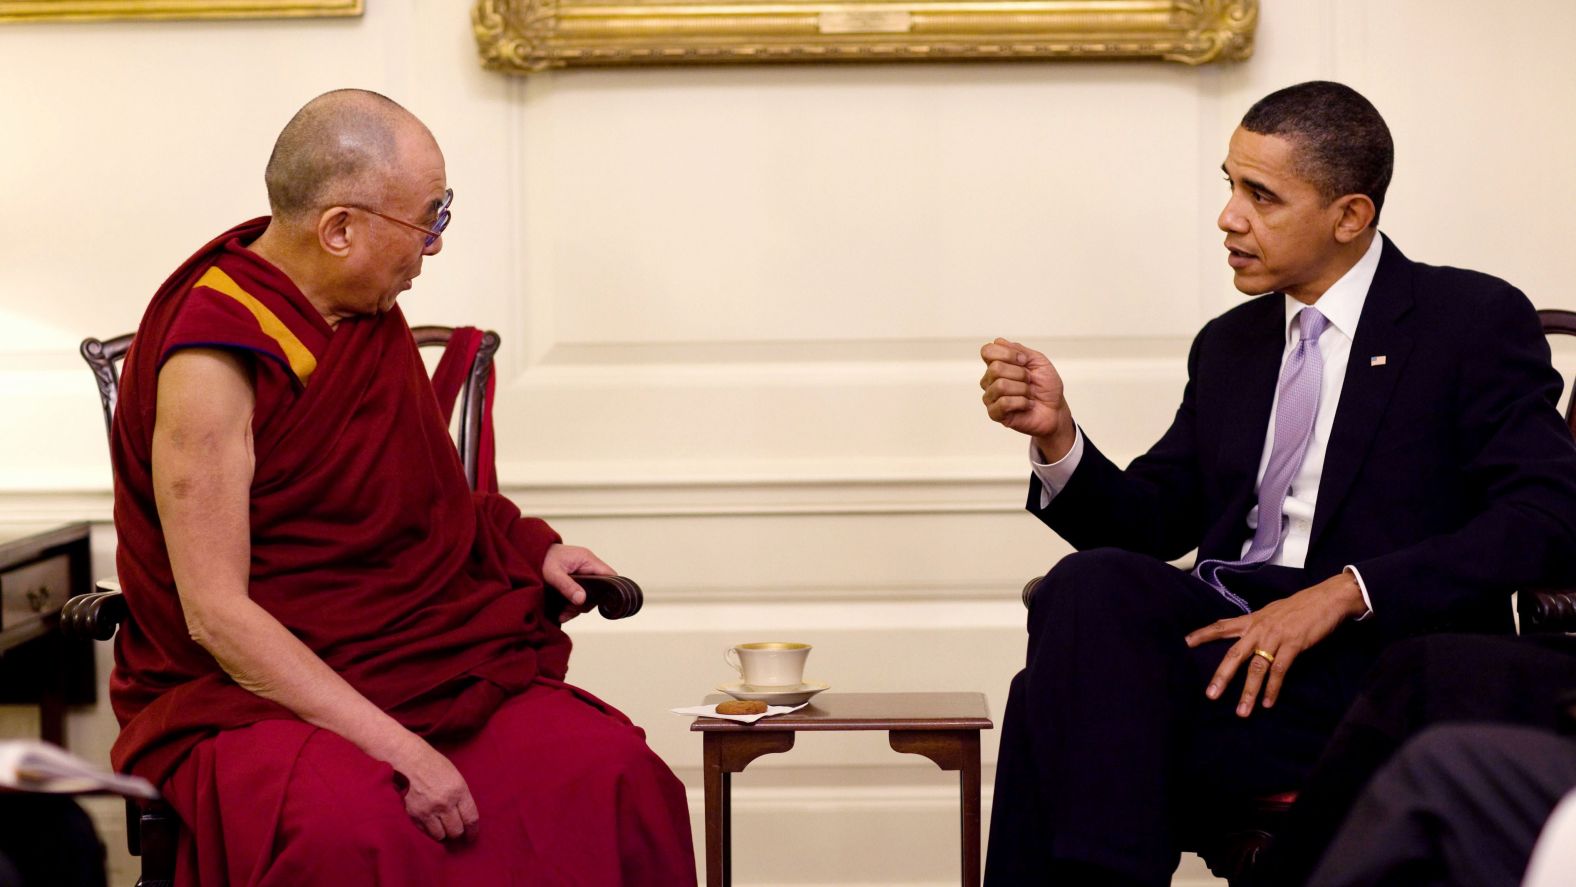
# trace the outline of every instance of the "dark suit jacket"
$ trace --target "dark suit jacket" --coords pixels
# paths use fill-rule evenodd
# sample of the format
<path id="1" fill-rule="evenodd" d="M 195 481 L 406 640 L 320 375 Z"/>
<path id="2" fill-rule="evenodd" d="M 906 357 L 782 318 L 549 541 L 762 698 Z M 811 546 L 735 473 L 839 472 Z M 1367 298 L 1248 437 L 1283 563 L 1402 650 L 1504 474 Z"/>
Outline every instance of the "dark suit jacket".
<path id="1" fill-rule="evenodd" d="M 1374 606 L 1373 630 L 1389 635 L 1438 630 L 1510 631 L 1509 594 L 1521 586 L 1569 578 L 1576 569 L 1576 445 L 1555 404 L 1562 388 L 1534 309 L 1523 294 L 1502 280 L 1471 271 L 1412 263 L 1387 238 L 1354 341 L 1328 446 L 1306 564 L 1310 580 L 1323 580 L 1352 564 L 1360 571 Z M 1188 360 L 1189 380 L 1172 426 L 1156 445 L 1123 471 L 1087 440 L 1082 460 L 1063 491 L 1042 511 L 1038 479 L 1031 483 L 1029 509 L 1077 548 L 1118 547 L 1172 560 L 1196 548 L 1200 558 L 1235 559 L 1249 534 L 1245 517 L 1256 502 L 1256 479 L 1285 341 L 1283 296 L 1273 294 L 1252 299 L 1209 322 L 1195 338 Z"/>

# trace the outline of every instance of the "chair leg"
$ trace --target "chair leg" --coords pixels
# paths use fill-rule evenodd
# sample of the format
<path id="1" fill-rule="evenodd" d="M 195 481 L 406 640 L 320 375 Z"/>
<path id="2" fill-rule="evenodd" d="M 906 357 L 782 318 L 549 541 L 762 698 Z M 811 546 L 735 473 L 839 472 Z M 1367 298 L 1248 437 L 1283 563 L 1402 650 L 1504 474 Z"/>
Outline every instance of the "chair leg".
<path id="1" fill-rule="evenodd" d="M 142 808 L 136 800 L 128 798 L 125 802 L 126 812 L 127 845 L 129 854 L 136 857 L 141 857 L 141 844 L 140 840 Z"/>
<path id="2" fill-rule="evenodd" d="M 177 843 L 180 825 L 173 812 L 160 802 L 143 808 L 139 821 L 139 834 L 142 863 L 142 873 L 137 887 L 173 887 Z"/>

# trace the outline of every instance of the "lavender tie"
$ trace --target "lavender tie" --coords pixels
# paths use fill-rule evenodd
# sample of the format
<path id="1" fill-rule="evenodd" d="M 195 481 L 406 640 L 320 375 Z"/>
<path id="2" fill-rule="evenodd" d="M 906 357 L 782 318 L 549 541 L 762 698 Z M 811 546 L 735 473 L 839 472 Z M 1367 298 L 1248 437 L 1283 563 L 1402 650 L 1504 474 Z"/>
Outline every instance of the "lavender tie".
<path id="1" fill-rule="evenodd" d="M 1302 464 L 1312 434 L 1321 388 L 1323 363 L 1317 340 L 1329 321 L 1313 307 L 1304 307 L 1297 316 L 1300 338 L 1282 369 L 1279 381 L 1276 420 L 1271 453 L 1259 490 L 1257 524 L 1251 544 L 1243 557 L 1238 561 L 1204 560 L 1196 566 L 1194 574 L 1215 589 L 1245 613 L 1251 610 L 1246 601 L 1226 588 L 1219 574 L 1244 570 L 1265 562 L 1276 552 L 1284 535 L 1284 504 L 1293 478 Z"/>

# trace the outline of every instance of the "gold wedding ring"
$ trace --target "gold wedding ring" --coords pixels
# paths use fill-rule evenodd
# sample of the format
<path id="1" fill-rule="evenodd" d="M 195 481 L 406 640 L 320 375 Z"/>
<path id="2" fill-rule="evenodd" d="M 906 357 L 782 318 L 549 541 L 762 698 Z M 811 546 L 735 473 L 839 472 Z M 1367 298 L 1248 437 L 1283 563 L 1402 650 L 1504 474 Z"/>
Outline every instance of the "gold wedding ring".
<path id="1" fill-rule="evenodd" d="M 1264 659 L 1267 663 L 1272 664 L 1274 663 L 1275 659 L 1274 655 L 1263 649 L 1254 649 L 1253 655 Z"/>

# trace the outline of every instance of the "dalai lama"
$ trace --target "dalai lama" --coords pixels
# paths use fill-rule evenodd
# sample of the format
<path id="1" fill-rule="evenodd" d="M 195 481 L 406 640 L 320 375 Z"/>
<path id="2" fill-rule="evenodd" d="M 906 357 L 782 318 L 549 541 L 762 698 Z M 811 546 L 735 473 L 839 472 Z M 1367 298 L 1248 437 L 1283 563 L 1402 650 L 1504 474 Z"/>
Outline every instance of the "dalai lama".
<path id="1" fill-rule="evenodd" d="M 265 171 L 271 213 L 216 236 L 176 271 L 154 297 L 135 336 L 113 429 L 117 566 L 131 615 L 118 640 L 111 698 L 123 729 L 112 752 L 116 767 L 155 780 L 183 821 L 177 883 L 192 885 L 693 885 L 695 870 L 684 788 L 624 716 L 564 680 L 571 643 L 550 614 L 549 595 L 584 601 L 570 572 L 612 572 L 589 551 L 571 546 L 499 495 L 470 492 L 397 299 L 441 248 L 452 204 L 443 155 L 428 129 L 401 106 L 375 93 L 344 89 L 313 99 L 284 127 Z"/>

